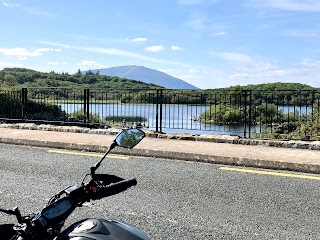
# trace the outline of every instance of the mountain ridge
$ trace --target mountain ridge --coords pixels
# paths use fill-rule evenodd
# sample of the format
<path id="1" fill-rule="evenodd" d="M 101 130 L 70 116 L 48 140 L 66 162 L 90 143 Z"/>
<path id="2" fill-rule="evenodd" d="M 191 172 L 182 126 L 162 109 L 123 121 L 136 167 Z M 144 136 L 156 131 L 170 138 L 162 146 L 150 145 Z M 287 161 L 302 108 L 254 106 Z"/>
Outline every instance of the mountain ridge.
<path id="1" fill-rule="evenodd" d="M 158 70 L 153 69 L 142 66 L 134 65 L 128 65 L 124 66 L 120 66 L 108 68 L 89 70 L 93 73 L 98 73 L 102 75 L 113 76 L 135 80 L 158 85 L 166 88 L 173 89 L 189 89 L 200 90 L 196 87 L 194 85 L 190 84 L 185 81 Z M 86 73 L 86 71 L 81 71 L 82 73 Z"/>

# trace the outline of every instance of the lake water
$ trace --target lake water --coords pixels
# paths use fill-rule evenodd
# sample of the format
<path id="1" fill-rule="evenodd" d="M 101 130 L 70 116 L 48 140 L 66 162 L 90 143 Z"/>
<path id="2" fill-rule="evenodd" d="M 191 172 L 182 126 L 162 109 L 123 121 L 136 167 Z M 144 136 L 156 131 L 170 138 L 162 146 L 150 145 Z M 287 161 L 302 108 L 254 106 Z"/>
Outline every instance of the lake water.
<path id="1" fill-rule="evenodd" d="M 197 105 L 168 105 L 163 105 L 163 110 L 162 131 L 166 133 L 179 133 L 202 134 L 222 134 L 244 136 L 244 125 L 223 125 L 204 123 L 197 121 L 193 121 L 209 108 L 209 106 Z M 155 130 L 156 126 L 156 105 L 150 104 L 89 104 L 90 113 L 99 115 L 103 120 L 107 117 L 126 117 L 124 116 L 142 117 L 147 120 L 141 124 L 145 124 L 150 130 Z M 279 106 L 278 110 L 286 113 L 295 111 L 300 114 L 311 113 L 312 108 L 308 107 Z M 61 108 L 69 113 L 83 109 L 83 104 L 62 104 Z M 251 132 L 260 132 L 260 127 L 256 125 L 251 127 Z"/>
<path id="2" fill-rule="evenodd" d="M 235 126 L 212 124 L 204 123 L 193 120 L 198 118 L 201 113 L 207 110 L 210 106 L 182 105 L 163 105 L 163 110 L 162 131 L 166 133 L 179 133 L 202 134 L 222 134 L 243 136 L 244 126 Z M 99 114 L 100 118 L 104 119 L 108 117 L 134 116 L 136 117 L 140 116 L 148 119 L 144 123 L 150 130 L 155 130 L 156 126 L 156 105 L 148 104 L 93 104 L 89 106 L 91 114 Z M 61 109 L 69 113 L 83 109 L 83 104 L 62 104 Z"/>

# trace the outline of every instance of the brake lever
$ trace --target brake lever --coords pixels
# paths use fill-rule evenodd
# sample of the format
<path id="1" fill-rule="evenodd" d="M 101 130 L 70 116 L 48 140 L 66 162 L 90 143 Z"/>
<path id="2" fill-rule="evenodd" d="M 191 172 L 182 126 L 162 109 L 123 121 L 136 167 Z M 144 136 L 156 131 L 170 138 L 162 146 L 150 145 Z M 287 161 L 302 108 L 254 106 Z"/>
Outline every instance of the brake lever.
<path id="1" fill-rule="evenodd" d="M 19 211 L 18 207 L 14 207 L 13 209 L 0 209 L 0 212 L 2 212 L 9 215 L 13 215 L 16 216 L 18 223 L 22 223 L 23 218 L 22 217 L 20 210 Z"/>

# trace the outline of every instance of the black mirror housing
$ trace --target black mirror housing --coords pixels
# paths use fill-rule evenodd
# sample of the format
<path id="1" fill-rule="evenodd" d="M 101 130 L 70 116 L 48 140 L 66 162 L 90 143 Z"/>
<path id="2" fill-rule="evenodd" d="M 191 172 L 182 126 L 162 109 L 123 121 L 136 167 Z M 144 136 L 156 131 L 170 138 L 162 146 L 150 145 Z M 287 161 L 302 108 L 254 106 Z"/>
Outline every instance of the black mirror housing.
<path id="1" fill-rule="evenodd" d="M 145 136 L 145 134 L 142 130 L 136 129 L 125 129 L 116 137 L 115 142 L 116 142 L 118 146 L 125 148 L 130 149 L 137 145 Z"/>

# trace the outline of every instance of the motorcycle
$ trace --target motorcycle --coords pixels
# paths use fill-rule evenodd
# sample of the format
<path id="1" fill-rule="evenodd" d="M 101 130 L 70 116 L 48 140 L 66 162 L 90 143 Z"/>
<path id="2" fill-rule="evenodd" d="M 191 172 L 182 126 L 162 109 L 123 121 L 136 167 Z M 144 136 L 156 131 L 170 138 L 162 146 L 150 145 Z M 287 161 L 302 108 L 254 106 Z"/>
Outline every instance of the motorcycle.
<path id="1" fill-rule="evenodd" d="M 22 216 L 20 210 L 16 207 L 12 209 L 0 209 L 0 212 L 15 216 L 17 220 L 18 224 L 0 224 L 0 240 L 53 240 L 99 240 L 106 239 L 115 240 L 119 239 L 134 240 L 146 240 L 150 239 L 146 234 L 136 227 L 128 223 L 118 220 L 110 220 L 90 218 L 91 219 L 84 219 L 72 224 L 61 232 L 61 230 L 68 216 L 78 207 L 80 207 L 91 201 L 97 200 L 117 194 L 137 184 L 136 178 L 127 180 L 114 175 L 95 173 L 101 163 L 109 153 L 113 149 L 117 146 L 131 149 L 136 145 L 145 137 L 145 133 L 138 129 L 131 128 L 122 130 L 113 141 L 104 155 L 95 165 L 90 168 L 90 172 L 84 178 L 82 182 L 68 187 L 51 197 L 45 207 L 39 212 Z"/>

